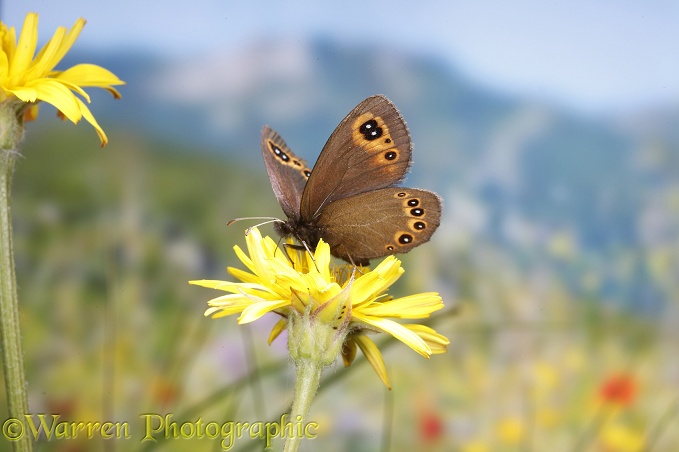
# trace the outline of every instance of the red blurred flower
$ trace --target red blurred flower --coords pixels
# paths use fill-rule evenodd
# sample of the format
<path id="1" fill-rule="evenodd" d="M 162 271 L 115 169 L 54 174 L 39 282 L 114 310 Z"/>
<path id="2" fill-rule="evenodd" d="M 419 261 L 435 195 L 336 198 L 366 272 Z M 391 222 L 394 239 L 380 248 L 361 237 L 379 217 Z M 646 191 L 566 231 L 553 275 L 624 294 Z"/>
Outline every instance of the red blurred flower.
<path id="1" fill-rule="evenodd" d="M 427 410 L 420 415 L 419 423 L 420 437 L 425 444 L 429 444 L 435 442 L 444 435 L 444 424 L 439 414 L 431 410 Z"/>
<path id="2" fill-rule="evenodd" d="M 610 376 L 603 381 L 599 388 L 599 394 L 604 403 L 613 404 L 623 406 L 628 406 L 633 402 L 637 392 L 638 385 L 636 380 L 633 375 L 622 373 L 618 373 Z"/>

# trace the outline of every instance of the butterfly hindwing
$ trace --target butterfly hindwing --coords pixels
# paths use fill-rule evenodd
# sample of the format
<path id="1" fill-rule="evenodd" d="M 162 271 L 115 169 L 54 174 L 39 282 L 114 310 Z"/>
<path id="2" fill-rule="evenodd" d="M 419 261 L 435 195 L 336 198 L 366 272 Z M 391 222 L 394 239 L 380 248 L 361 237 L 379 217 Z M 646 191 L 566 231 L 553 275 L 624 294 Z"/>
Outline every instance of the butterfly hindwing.
<path id="1" fill-rule="evenodd" d="M 392 254 L 404 253 L 421 244 L 427 242 L 440 224 L 441 208 L 441 201 L 438 195 L 426 190 L 401 187 L 390 187 L 371 191 L 334 201 L 322 210 L 317 222 L 322 237 L 331 247 L 332 255 L 357 264 L 367 264 L 369 259 Z"/>
<path id="2" fill-rule="evenodd" d="M 261 142 L 262 153 L 271 184 L 276 197 L 284 212 L 288 218 L 300 219 L 299 209 L 303 191 L 310 173 L 309 169 L 305 161 L 296 156 L 277 133 L 267 126 L 262 129 Z"/>
<path id="3" fill-rule="evenodd" d="M 300 211 L 302 220 L 311 221 L 319 216 L 324 207 L 337 200 L 395 185 L 403 179 L 410 165 L 412 151 L 409 133 L 404 120 L 394 105 L 385 96 L 377 95 L 365 99 L 346 116 L 331 135 L 323 149 L 312 171 L 302 195 Z"/>

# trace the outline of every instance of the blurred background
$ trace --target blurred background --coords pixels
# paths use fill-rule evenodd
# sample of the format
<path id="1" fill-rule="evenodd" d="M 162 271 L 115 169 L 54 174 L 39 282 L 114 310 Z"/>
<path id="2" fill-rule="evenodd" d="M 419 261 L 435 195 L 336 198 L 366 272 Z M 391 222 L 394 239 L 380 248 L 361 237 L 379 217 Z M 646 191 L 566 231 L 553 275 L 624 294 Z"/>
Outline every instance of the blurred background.
<path id="1" fill-rule="evenodd" d="M 339 364 L 327 373 L 310 415 L 320 426 L 318 438 L 303 444 L 302 450 L 561 451 L 676 451 L 679 447 L 679 364 L 676 351 L 679 317 L 679 46 L 679 5 L 669 1 L 631 2 L 404 2 L 222 2 L 214 0 L 95 3 L 84 0 L 2 2 L 2 21 L 19 29 L 27 12 L 39 12 L 41 45 L 61 26 L 71 26 L 79 16 L 89 22 L 59 70 L 84 61 L 104 66 L 126 81 L 120 101 L 93 90 L 91 109 L 111 140 L 103 151 L 91 126 L 59 122 L 52 107 L 43 105 L 38 122 L 29 124 L 13 187 L 17 271 L 31 412 L 57 413 L 69 421 L 129 421 L 132 439 L 115 441 L 40 441 L 37 450 L 221 450 L 218 439 L 143 442 L 143 413 L 173 414 L 178 421 L 269 421 L 287 410 L 294 384 L 282 337 L 268 347 L 265 342 L 276 316 L 238 327 L 235 318 L 204 319 L 205 302 L 219 293 L 187 285 L 190 279 L 229 279 L 225 266 L 240 266 L 231 247 L 244 244 L 245 223 L 225 226 L 234 217 L 282 215 L 271 190 L 259 150 L 260 128 L 269 123 L 298 155 L 313 163 L 335 126 L 362 99 L 377 92 L 389 96 L 407 120 L 414 145 L 414 164 L 405 185 L 435 190 L 444 198 L 443 222 L 431 242 L 402 257 L 406 273 L 392 294 L 439 290 L 447 306 L 429 324 L 452 340 L 448 353 L 425 360 L 401 343 L 386 341 L 382 348 L 394 390 L 388 392 L 361 355 L 347 372 Z M 248 437 L 237 440 L 233 450 L 260 450 L 263 444 Z"/>

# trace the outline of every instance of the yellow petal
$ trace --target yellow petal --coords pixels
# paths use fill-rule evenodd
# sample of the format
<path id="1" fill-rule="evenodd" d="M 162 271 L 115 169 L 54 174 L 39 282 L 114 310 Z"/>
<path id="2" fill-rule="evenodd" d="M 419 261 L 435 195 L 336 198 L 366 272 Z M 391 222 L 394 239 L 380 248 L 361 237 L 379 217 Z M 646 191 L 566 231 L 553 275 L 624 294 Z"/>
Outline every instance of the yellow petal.
<path id="1" fill-rule="evenodd" d="M 212 307 L 205 310 L 204 316 L 211 316 L 211 318 L 215 319 L 235 314 L 240 313 L 243 309 L 236 309 L 236 306 L 232 309 L 227 309 Z"/>
<path id="2" fill-rule="evenodd" d="M 260 300 L 260 298 L 253 295 L 248 296 L 244 294 L 229 294 L 227 295 L 223 295 L 212 299 L 208 301 L 208 305 L 215 308 L 224 309 L 230 308 L 234 306 L 242 306 L 241 310 L 250 305 Z"/>
<path id="3" fill-rule="evenodd" d="M 90 98 L 88 94 L 79 86 L 73 84 L 67 80 L 59 79 L 59 83 L 63 84 L 66 87 L 80 95 L 85 98 L 85 99 L 89 104 L 90 102 Z M 57 80 L 56 78 L 52 78 L 51 80 Z"/>
<path id="4" fill-rule="evenodd" d="M 267 279 L 278 286 L 280 286 L 279 289 L 288 289 L 286 286 L 292 287 L 301 290 L 306 289 L 308 280 L 308 274 L 301 274 L 290 266 L 286 259 L 284 262 L 274 258 L 268 258 L 265 265 L 266 271 L 260 274 L 261 277 Z M 283 291 L 287 294 L 287 290 Z"/>
<path id="5" fill-rule="evenodd" d="M 65 36 L 61 40 L 59 47 L 47 64 L 53 68 L 59 63 L 70 49 L 74 43 L 77 39 L 83 28 L 86 22 L 83 18 L 79 18 Z"/>
<path id="6" fill-rule="evenodd" d="M 342 349 L 342 357 L 345 367 L 349 367 L 355 358 L 357 349 L 355 341 L 353 337 L 349 337 L 345 342 Z"/>
<path id="7" fill-rule="evenodd" d="M 354 313 L 355 318 L 378 329 L 383 332 L 390 334 L 410 347 L 418 353 L 428 359 L 431 354 L 431 350 L 424 340 L 415 333 L 406 328 L 402 325 L 396 322 L 386 319 L 373 317 L 369 317 Z"/>
<path id="8" fill-rule="evenodd" d="M 255 288 L 239 287 L 230 294 L 221 296 L 211 300 L 207 303 L 216 305 L 217 302 L 221 302 L 223 300 L 228 300 L 232 297 L 248 299 L 252 302 L 257 302 L 261 300 L 268 300 L 266 301 L 282 299 L 279 295 L 272 291 L 266 288 L 260 288 L 262 289 Z"/>
<path id="9" fill-rule="evenodd" d="M 314 313 L 317 319 L 323 323 L 331 326 L 337 329 L 345 329 L 351 318 L 351 305 L 349 297 L 349 287 L 340 290 L 339 285 L 333 283 L 333 287 L 338 290 L 327 291 L 330 298 L 326 298 L 328 301 L 322 304 Z M 320 301 L 318 297 L 314 297 L 313 291 L 311 296 Z"/>
<path id="10" fill-rule="evenodd" d="M 270 334 L 268 339 L 268 343 L 269 345 L 286 329 L 287 325 L 287 319 L 280 319 L 274 326 Z"/>
<path id="11" fill-rule="evenodd" d="M 314 298 L 319 305 L 339 295 L 343 290 L 338 284 L 332 281 L 328 281 L 316 272 L 307 274 L 301 275 L 302 288 L 308 288 L 309 295 Z M 347 290 L 347 296 L 350 294 Z"/>
<path id="12" fill-rule="evenodd" d="M 11 90 L 19 99 L 25 102 L 33 102 L 40 100 L 49 103 L 54 106 L 66 117 L 73 122 L 76 123 L 81 119 L 82 115 L 80 106 L 76 97 L 68 88 L 58 81 L 46 78 L 43 78 L 29 82 L 26 87 Z"/>
<path id="13" fill-rule="evenodd" d="M 371 339 L 370 339 L 365 335 L 356 335 L 354 339 L 364 355 L 380 378 L 390 391 L 391 388 L 383 358 L 378 348 Z"/>
<path id="14" fill-rule="evenodd" d="M 217 280 L 191 280 L 187 282 L 192 285 L 196 285 L 209 288 L 218 288 L 223 285 L 234 284 L 225 281 Z"/>
<path id="15" fill-rule="evenodd" d="M 246 243 L 251 260 L 254 268 L 253 272 L 261 278 L 264 283 L 273 282 L 276 280 L 276 274 L 271 268 L 271 264 L 264 246 L 260 231 L 254 227 L 246 237 Z"/>
<path id="16" fill-rule="evenodd" d="M 4 80 L 8 77 L 9 71 L 9 55 L 4 51 L 0 51 L 0 80 Z M 2 98 L 2 92 L 0 92 L 0 98 Z"/>
<path id="17" fill-rule="evenodd" d="M 16 52 L 16 36 L 14 27 L 7 28 L 5 24 L 0 20 L 0 36 L 2 39 L 1 45 L 7 58 L 8 64 L 13 61 L 14 56 Z"/>
<path id="18" fill-rule="evenodd" d="M 75 124 L 83 117 L 78 103 L 78 98 L 67 88 L 63 84 L 51 79 L 45 78 L 31 81 L 29 87 L 35 89 L 37 99 L 53 105 L 65 116 Z"/>
<path id="19" fill-rule="evenodd" d="M 294 240 L 291 238 L 287 238 L 282 248 L 289 258 L 291 263 L 291 266 L 301 272 L 304 272 L 306 269 L 306 260 L 302 258 L 300 253 L 295 247 Z"/>
<path id="20" fill-rule="evenodd" d="M 29 87 L 22 87 L 9 90 L 16 97 L 24 102 L 29 103 L 37 101 L 37 92 L 35 88 Z"/>
<path id="21" fill-rule="evenodd" d="M 358 307 L 370 301 L 383 292 L 398 279 L 404 271 L 400 266 L 400 261 L 392 256 L 388 256 L 376 267 L 371 271 L 362 275 L 355 280 L 352 286 L 352 293 L 351 295 L 353 307 Z"/>
<path id="22" fill-rule="evenodd" d="M 255 283 L 234 283 L 225 281 L 217 280 L 191 280 L 188 284 L 209 288 L 230 292 L 235 293 L 239 293 L 242 289 L 247 288 L 253 289 L 266 290 L 265 286 Z"/>
<path id="23" fill-rule="evenodd" d="M 25 80 L 31 80 L 45 76 L 52 70 L 55 65 L 50 63 L 57 53 L 62 40 L 66 31 L 64 27 L 58 27 L 54 35 L 47 44 L 45 44 L 38 54 L 33 60 L 31 66 L 28 68 L 24 77 Z"/>
<path id="24" fill-rule="evenodd" d="M 287 300 L 261 301 L 253 304 L 244 309 L 242 315 L 238 319 L 238 323 L 241 324 L 249 323 L 258 319 L 267 313 L 279 308 L 291 305 L 289 299 Z"/>
<path id="25" fill-rule="evenodd" d="M 10 68 L 9 76 L 14 77 L 25 72 L 32 60 L 34 55 L 37 42 L 37 37 L 38 17 L 37 13 L 28 13 L 25 18 L 24 22 L 15 53 L 12 60 L 10 60 Z"/>
<path id="26" fill-rule="evenodd" d="M 315 252 L 315 266 L 312 261 L 309 268 L 316 270 L 316 269 L 320 270 L 322 277 L 329 282 L 330 278 L 330 246 L 321 239 L 320 239 Z"/>
<path id="27" fill-rule="evenodd" d="M 384 302 L 373 303 L 367 306 L 361 307 L 360 311 L 366 315 L 397 318 L 408 318 L 413 319 L 429 317 L 430 313 L 443 308 L 442 300 L 438 293 L 434 292 L 428 292 L 408 296 Z"/>
<path id="28" fill-rule="evenodd" d="M 257 276 L 237 268 L 232 267 L 228 267 L 227 272 L 233 276 L 241 281 L 249 283 L 259 282 L 259 278 Z"/>
<path id="29" fill-rule="evenodd" d="M 295 310 L 299 312 L 306 312 L 307 310 L 306 308 L 309 302 L 309 294 L 305 292 L 301 292 L 291 288 L 290 306 Z"/>
<path id="30" fill-rule="evenodd" d="M 83 118 L 93 126 L 101 141 L 102 147 L 105 147 L 108 142 L 108 139 L 105 133 L 91 113 L 88 107 L 77 97 L 73 96 L 80 109 Z"/>
<path id="31" fill-rule="evenodd" d="M 208 301 L 209 308 L 206 311 L 204 315 L 207 316 L 215 312 L 219 312 L 218 316 L 222 316 L 240 313 L 245 309 L 253 304 L 251 300 L 245 297 L 236 295 L 227 295 Z"/>
<path id="32" fill-rule="evenodd" d="M 272 257 L 280 259 L 284 262 L 289 265 L 289 262 L 283 253 L 279 250 L 277 242 L 273 240 L 270 236 L 266 236 L 261 239 L 261 243 L 266 255 Z"/>
<path id="33" fill-rule="evenodd" d="M 424 325 L 418 324 L 405 324 L 404 327 L 414 332 L 424 340 L 430 348 L 433 354 L 438 354 L 445 353 L 450 342 L 446 337 L 438 333 L 433 329 Z"/>
<path id="34" fill-rule="evenodd" d="M 235 245 L 234 248 L 233 248 L 237 256 L 241 261 L 252 273 L 256 273 L 254 265 L 252 261 L 238 245 Z"/>

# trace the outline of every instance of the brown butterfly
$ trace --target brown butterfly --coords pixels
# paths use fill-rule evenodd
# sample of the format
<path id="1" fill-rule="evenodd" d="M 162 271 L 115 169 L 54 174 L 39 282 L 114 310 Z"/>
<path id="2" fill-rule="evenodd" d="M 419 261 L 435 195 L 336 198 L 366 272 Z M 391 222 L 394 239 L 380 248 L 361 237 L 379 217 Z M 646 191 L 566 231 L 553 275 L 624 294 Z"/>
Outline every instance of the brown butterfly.
<path id="1" fill-rule="evenodd" d="M 411 162 L 412 147 L 406 123 L 396 108 L 385 96 L 375 95 L 366 99 L 356 106 L 340 123 L 329 138 L 312 170 L 291 151 L 279 135 L 266 125 L 263 129 L 261 141 L 263 157 L 274 193 L 288 220 L 275 223 L 275 230 L 284 237 L 293 236 L 314 250 L 321 238 L 330 245 L 332 255 L 357 265 L 368 265 L 370 259 L 398 253 L 404 253 L 428 241 L 440 223 L 441 201 L 437 194 L 426 190 L 393 186 L 403 180 Z"/>

